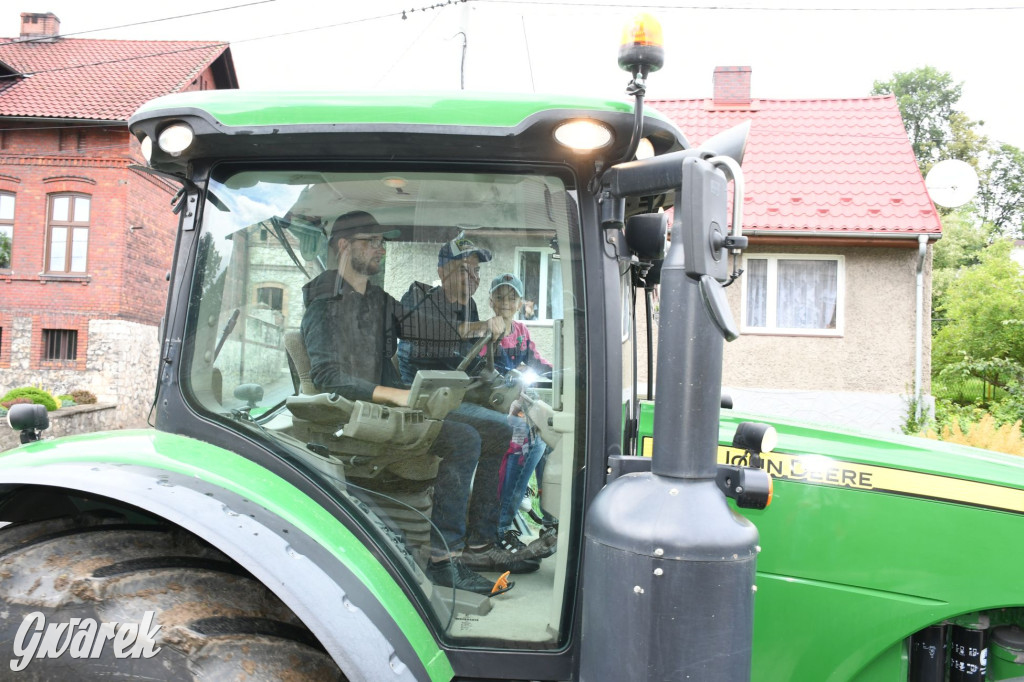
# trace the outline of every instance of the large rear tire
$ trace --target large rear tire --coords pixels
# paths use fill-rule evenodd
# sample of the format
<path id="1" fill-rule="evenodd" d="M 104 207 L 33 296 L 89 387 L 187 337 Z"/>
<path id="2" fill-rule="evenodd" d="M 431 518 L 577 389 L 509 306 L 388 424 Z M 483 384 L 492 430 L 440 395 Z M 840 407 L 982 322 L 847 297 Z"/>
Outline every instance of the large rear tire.
<path id="1" fill-rule="evenodd" d="M 207 543 L 180 528 L 151 524 L 130 524 L 116 516 L 90 514 L 12 525 L 0 529 L 0 679 L 35 680 L 72 679 L 77 680 L 131 678 L 192 681 L 235 680 L 345 680 L 337 666 L 308 630 L 280 600 L 242 568 Z M 116 657 L 114 638 L 97 650 L 95 637 L 85 634 L 88 623 L 144 624 L 149 611 L 150 632 L 157 628 L 147 658 L 140 639 L 138 658 Z M 66 625 L 49 648 L 40 617 L 47 627 Z M 63 651 L 59 655 L 27 658 L 43 649 Z M 23 670 L 14 673 L 12 666 L 28 661 Z M 31 635 L 38 631 L 41 635 L 33 648 Z"/>

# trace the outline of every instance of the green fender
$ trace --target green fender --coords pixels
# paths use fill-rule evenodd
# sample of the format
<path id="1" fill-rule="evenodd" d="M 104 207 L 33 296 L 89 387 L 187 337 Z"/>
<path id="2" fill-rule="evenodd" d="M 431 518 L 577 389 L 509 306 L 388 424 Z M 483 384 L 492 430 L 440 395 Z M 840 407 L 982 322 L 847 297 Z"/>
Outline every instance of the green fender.
<path id="1" fill-rule="evenodd" d="M 1010 455 L 899 435 L 870 435 L 771 418 L 780 438 L 773 453 L 765 455 L 763 467 L 774 480 L 774 498 L 766 510 L 737 510 L 758 528 L 761 550 L 757 562 L 752 679 L 761 682 L 797 680 L 861 681 L 906 679 L 906 638 L 927 626 L 949 620 L 972 620 L 982 612 L 993 624 L 1024 624 L 1024 593 L 1019 572 L 1024 560 L 1024 459 Z M 738 422 L 764 418 L 733 413 L 721 418 L 719 463 L 746 464 L 746 453 L 729 445 Z M 638 454 L 647 454 L 653 447 L 653 405 L 644 403 L 638 438 Z"/>
<path id="2" fill-rule="evenodd" d="M 25 485 L 52 486 L 102 496 L 141 508 L 205 539 L 253 574 L 297 614 L 350 678 L 374 680 L 449 680 L 455 675 L 447 656 L 438 646 L 416 608 L 396 582 L 352 532 L 302 491 L 268 470 L 233 453 L 201 441 L 152 430 L 97 433 L 37 442 L 0 454 L 0 494 Z"/>

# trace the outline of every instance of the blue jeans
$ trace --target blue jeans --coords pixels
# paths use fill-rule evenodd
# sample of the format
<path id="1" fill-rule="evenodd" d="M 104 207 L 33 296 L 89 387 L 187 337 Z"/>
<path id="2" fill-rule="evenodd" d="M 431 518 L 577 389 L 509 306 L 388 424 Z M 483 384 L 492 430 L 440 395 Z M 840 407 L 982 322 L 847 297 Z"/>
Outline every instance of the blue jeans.
<path id="1" fill-rule="evenodd" d="M 543 440 L 537 434 L 531 434 L 524 444 L 522 452 L 510 453 L 505 470 L 504 484 L 502 488 L 498 529 L 499 537 L 513 527 L 513 519 L 519 505 L 526 493 L 530 479 L 535 469 L 541 477 L 541 470 L 538 466 L 542 461 L 547 448 Z M 515 419 L 523 421 L 517 417 L 509 417 L 510 420 Z"/>
<path id="2" fill-rule="evenodd" d="M 475 404 L 464 403 L 446 417 L 441 434 L 432 448 L 433 454 L 443 457 L 435 487 L 433 521 L 441 529 L 441 535 L 453 550 L 463 547 L 465 543 L 476 546 L 492 543 L 496 540 L 499 514 L 498 493 L 500 466 L 512 437 L 512 430 L 503 414 Z M 440 499 L 448 495 L 447 490 L 458 490 L 461 495 L 467 468 L 469 472 L 468 509 L 463 499 L 461 527 L 465 532 L 455 540 L 449 538 L 446 532 L 454 532 L 457 527 L 451 520 L 451 515 L 456 513 L 453 503 Z M 471 462 L 475 468 L 475 476 L 469 466 L 470 458 L 460 452 L 470 442 L 478 457 Z M 445 460 L 454 457 L 451 469 L 458 469 L 458 473 L 452 471 L 449 479 L 442 479 L 442 469 L 446 468 Z M 433 550 L 439 550 L 442 546 L 435 541 Z M 439 503 L 442 508 L 440 520 L 438 516 Z"/>
<path id="3" fill-rule="evenodd" d="M 434 486 L 434 496 L 431 517 L 431 537 L 432 553 L 437 559 L 462 550 L 465 546 L 467 509 L 473 486 L 473 479 L 480 455 L 480 437 L 474 429 L 463 424 L 446 420 L 442 424 L 440 432 L 430 449 L 430 453 L 441 458 Z"/>

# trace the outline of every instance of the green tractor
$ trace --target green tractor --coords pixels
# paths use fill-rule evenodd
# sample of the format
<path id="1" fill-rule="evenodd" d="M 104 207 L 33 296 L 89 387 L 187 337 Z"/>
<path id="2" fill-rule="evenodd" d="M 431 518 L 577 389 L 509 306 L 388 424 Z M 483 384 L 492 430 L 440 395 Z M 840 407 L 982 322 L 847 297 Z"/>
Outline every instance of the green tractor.
<path id="1" fill-rule="evenodd" d="M 1024 676 L 1024 592 L 1017 586 L 1024 546 L 1024 465 L 1013 457 L 906 438 L 880 439 L 722 413 L 722 346 L 737 333 L 722 291 L 741 248 L 743 126 L 693 148 L 668 119 L 642 108 L 647 76 L 662 65 L 656 30 L 646 27 L 620 49 L 619 64 L 631 72 L 632 103 L 587 98 L 457 94 L 346 95 L 210 91 L 168 96 L 144 105 L 128 123 L 154 173 L 182 187 L 172 207 L 180 221 L 163 331 L 152 428 L 47 439 L 45 410 L 14 405 L 8 417 L 25 444 L 0 456 L 0 646 L 13 678 L 460 680 L 982 680 Z M 462 327 L 416 336 L 402 325 L 385 352 L 349 341 L 380 315 L 372 304 L 321 343 L 310 335 L 311 284 L 344 262 L 334 230 L 355 212 L 371 215 L 379 228 L 340 239 L 377 255 L 363 282 L 386 301 L 398 301 L 415 288 L 441 292 L 453 250 L 470 243 L 480 265 L 461 274 L 471 289 L 462 322 L 487 322 L 501 276 L 527 301 L 514 316 L 549 371 L 501 370 L 506 337 Z M 455 506 L 470 523 L 475 504 L 498 504 L 498 491 L 482 484 L 484 438 L 468 513 L 444 471 L 460 442 L 449 425 L 470 409 L 518 415 L 543 453 L 531 505 L 517 506 L 512 525 L 523 546 L 548 548 L 529 559 L 473 569 L 494 591 L 475 590 L 435 572 L 440 509 Z M 322 367 L 338 359 L 399 377 L 408 371 L 402 346 L 434 342 L 445 366 L 414 368 L 398 399 L 382 399 L 373 386 L 349 393 L 325 381 Z M 636 401 L 634 292 L 661 285 L 657 402 Z M 357 300 L 339 278 L 331 300 Z M 675 206 L 670 246 L 665 209 Z"/>

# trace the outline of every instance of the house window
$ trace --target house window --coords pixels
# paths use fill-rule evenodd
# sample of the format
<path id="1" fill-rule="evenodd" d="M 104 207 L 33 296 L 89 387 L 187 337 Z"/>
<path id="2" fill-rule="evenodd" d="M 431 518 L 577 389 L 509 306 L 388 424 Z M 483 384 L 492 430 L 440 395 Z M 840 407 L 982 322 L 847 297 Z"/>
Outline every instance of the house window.
<path id="1" fill-rule="evenodd" d="M 788 255 L 745 256 L 743 300 L 743 333 L 775 333 L 813 335 L 842 335 L 843 325 L 844 260 L 842 256 Z"/>
<path id="2" fill-rule="evenodd" d="M 562 286 L 560 262 L 554 248 L 517 248 L 515 253 L 516 273 L 524 285 L 524 301 L 534 302 L 533 316 L 527 316 L 525 306 L 521 310 L 518 319 L 541 320 L 561 319 L 563 315 L 562 306 Z"/>
<path id="3" fill-rule="evenodd" d="M 0 193 L 0 269 L 9 269 L 11 266 L 11 258 L 13 247 L 13 235 L 15 200 L 15 195 L 10 193 Z"/>
<path id="4" fill-rule="evenodd" d="M 257 288 L 257 303 L 262 305 L 274 311 L 283 312 L 283 288 L 276 286 L 266 286 Z"/>
<path id="5" fill-rule="evenodd" d="M 62 194 L 50 196 L 49 218 L 47 231 L 48 237 L 47 271 L 54 273 L 86 273 L 90 214 L 90 197 L 82 195 Z"/>
<path id="6" fill-rule="evenodd" d="M 43 360 L 77 360 L 77 330 L 55 329 L 43 329 Z"/>

